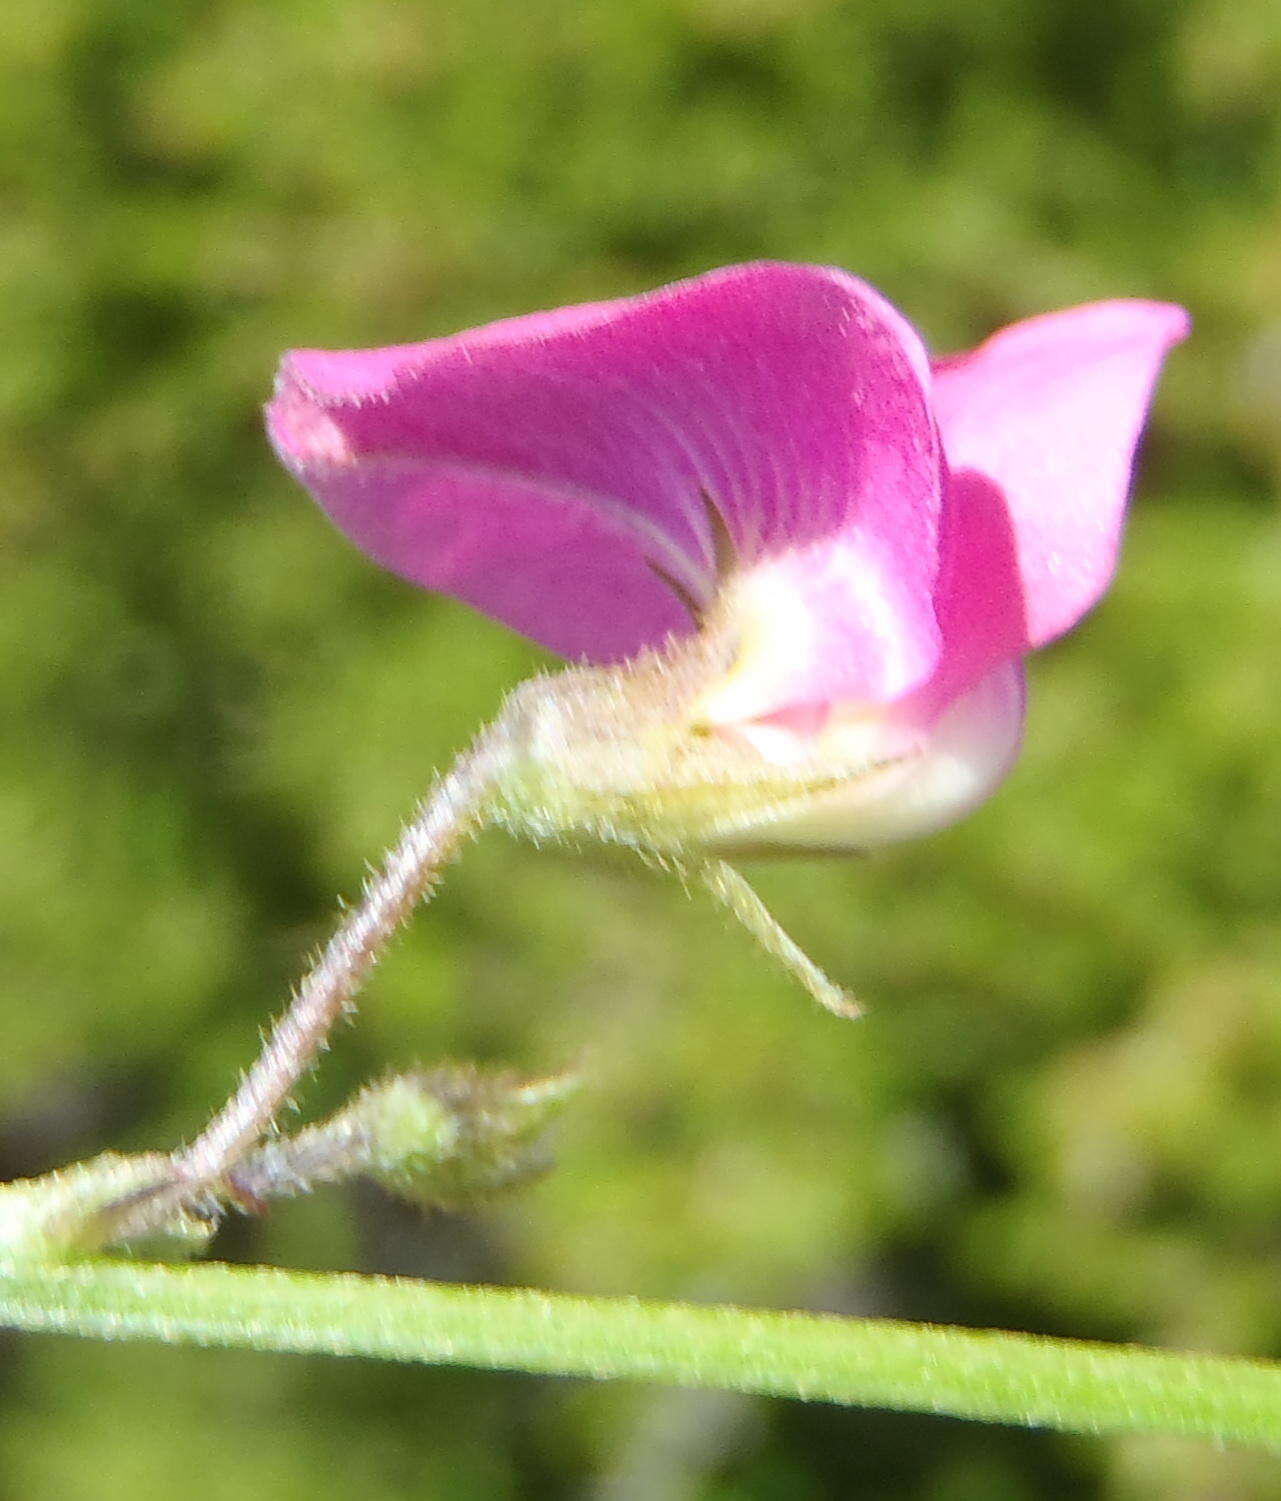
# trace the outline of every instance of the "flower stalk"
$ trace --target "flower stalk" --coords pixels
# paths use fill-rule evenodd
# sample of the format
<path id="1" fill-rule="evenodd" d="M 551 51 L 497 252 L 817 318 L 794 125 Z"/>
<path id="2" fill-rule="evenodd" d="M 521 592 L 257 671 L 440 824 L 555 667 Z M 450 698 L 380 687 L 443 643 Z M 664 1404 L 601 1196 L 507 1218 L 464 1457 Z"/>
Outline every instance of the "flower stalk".
<path id="1" fill-rule="evenodd" d="M 191 1144 L 153 1162 L 141 1184 L 114 1198 L 85 1200 L 85 1224 L 66 1233 L 80 1247 L 116 1245 L 170 1232 L 187 1217 L 215 1221 L 227 1200 L 253 1210 L 281 1190 L 260 1184 L 267 1163 L 279 1160 L 281 1183 L 291 1178 L 285 1164 L 310 1154 L 297 1137 L 258 1147 L 324 1047 L 337 1020 L 353 1009 L 358 991 L 399 927 L 433 887 L 466 838 L 492 821 L 533 839 L 598 840 L 622 844 L 704 886 L 822 1006 L 845 1018 L 861 1015 L 859 1004 L 824 974 L 783 930 L 742 876 L 719 856 L 723 827 L 735 828 L 744 808 L 802 800 L 864 770 L 856 765 L 763 768 L 749 750 L 703 731 L 690 714 L 709 673 L 734 647 L 715 629 L 620 668 L 571 668 L 554 677 L 533 680 L 512 693 L 496 720 L 438 781 L 355 906 L 326 945 L 237 1089 Z M 311 1177 L 343 1175 L 340 1158 L 327 1168 L 316 1166 Z M 322 1139 L 331 1153 L 339 1134 L 332 1126 Z"/>
<path id="2" fill-rule="evenodd" d="M 357 905 L 336 930 L 269 1035 L 263 1049 L 232 1096 L 191 1144 L 172 1154 L 161 1180 L 98 1211 L 98 1236 L 103 1244 L 133 1240 L 162 1229 L 182 1207 L 228 1187 L 236 1167 L 272 1127 L 278 1114 L 325 1046 L 337 1019 L 354 1008 L 356 995 L 388 944 L 419 901 L 429 897 L 440 874 L 465 841 L 485 820 L 488 801 L 512 754 L 508 718 L 503 714 L 433 787 Z"/>

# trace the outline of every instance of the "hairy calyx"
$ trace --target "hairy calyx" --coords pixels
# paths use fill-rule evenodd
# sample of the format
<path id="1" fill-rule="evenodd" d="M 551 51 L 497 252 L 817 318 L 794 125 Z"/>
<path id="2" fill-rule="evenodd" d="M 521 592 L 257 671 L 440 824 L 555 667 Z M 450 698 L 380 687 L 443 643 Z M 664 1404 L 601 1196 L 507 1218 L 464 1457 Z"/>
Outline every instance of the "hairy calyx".
<path id="1" fill-rule="evenodd" d="M 512 831 L 536 839 L 593 839 L 625 845 L 659 857 L 695 857 L 786 853 L 794 847 L 786 832 L 794 816 L 861 780 L 873 778 L 919 753 L 908 737 L 887 734 L 877 747 L 870 738 L 826 733 L 832 717 L 824 705 L 817 723 L 804 713 L 732 724 L 714 722 L 703 710 L 714 690 L 734 669 L 739 648 L 732 629 L 716 627 L 643 654 L 623 667 L 577 668 L 524 685 L 509 701 L 513 759 L 496 793 L 494 817 Z"/>

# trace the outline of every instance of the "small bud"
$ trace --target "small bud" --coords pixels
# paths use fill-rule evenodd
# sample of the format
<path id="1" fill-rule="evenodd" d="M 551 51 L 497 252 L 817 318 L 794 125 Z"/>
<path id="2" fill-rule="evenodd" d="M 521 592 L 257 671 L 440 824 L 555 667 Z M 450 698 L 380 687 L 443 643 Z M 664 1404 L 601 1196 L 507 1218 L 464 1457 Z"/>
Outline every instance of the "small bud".
<path id="1" fill-rule="evenodd" d="M 451 1207 L 472 1203 L 546 1170 L 551 1161 L 541 1141 L 551 1119 L 578 1081 L 572 1074 L 525 1081 L 508 1072 L 483 1072 L 471 1066 L 454 1065 L 397 1076 L 364 1090 L 335 1115 L 290 1137 L 279 1137 L 260 1146 L 228 1178 L 230 1197 L 243 1206 L 256 1206 L 272 1198 L 299 1195 L 320 1184 L 367 1175 L 395 1193 L 423 1204 Z"/>
<path id="2" fill-rule="evenodd" d="M 392 1191 L 427 1205 L 460 1207 L 506 1190 L 550 1169 L 552 1160 L 544 1139 L 547 1128 L 579 1081 L 574 1073 L 527 1080 L 507 1071 L 486 1073 L 469 1066 L 442 1067 L 390 1082 L 378 1105 L 382 1127 L 380 1159 L 370 1167 L 371 1175 Z M 439 1119 L 433 1134 L 424 1134 L 418 1124 Z"/>

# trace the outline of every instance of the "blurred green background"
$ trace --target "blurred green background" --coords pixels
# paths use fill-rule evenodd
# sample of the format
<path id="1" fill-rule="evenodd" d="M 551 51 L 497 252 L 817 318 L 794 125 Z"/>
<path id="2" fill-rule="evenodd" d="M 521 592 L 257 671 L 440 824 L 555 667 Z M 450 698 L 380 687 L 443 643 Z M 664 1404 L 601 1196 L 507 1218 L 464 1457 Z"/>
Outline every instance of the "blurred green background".
<path id="1" fill-rule="evenodd" d="M 1273 0 L 915 0 L 889 7 L 782 0 L 440 0 L 7 0 L 0 12 L 0 911 L 5 995 L 0 1053 L 0 1169 L 26 1175 L 106 1147 L 164 1146 L 193 1131 L 250 1055 L 258 1029 L 428 780 L 540 657 L 488 621 L 381 574 L 336 535 L 268 456 L 257 413 L 282 347 L 402 341 L 537 307 L 631 292 L 723 262 L 765 256 L 840 263 L 880 285 L 941 349 L 970 343 L 1011 318 L 1089 298 L 1145 294 L 1186 302 L 1197 324 L 1160 389 L 1119 584 L 1087 626 L 1034 663 L 1028 750 L 1003 794 L 960 829 L 870 860 L 753 871 L 778 913 L 832 972 L 874 1003 L 859 1026 L 823 1015 L 711 909 L 638 867 L 482 841 L 399 945 L 303 1101 L 311 1113 L 383 1068 L 453 1055 L 551 1069 L 591 1049 L 593 1082 L 563 1124 L 557 1173 L 478 1216 L 421 1218 L 372 1193 L 321 1197 L 224 1233 L 222 1256 L 597 1291 L 791 1305 L 1281 1355 L 1281 757 L 1276 740 L 1281 607 L 1281 41 Z M 1172 1442 L 1102 1442 L 799 1405 L 483 1374 L 26 1339 L 0 1345 L 0 1498 L 717 1498 L 1263 1498 L 1278 1495 L 1274 1463 Z"/>

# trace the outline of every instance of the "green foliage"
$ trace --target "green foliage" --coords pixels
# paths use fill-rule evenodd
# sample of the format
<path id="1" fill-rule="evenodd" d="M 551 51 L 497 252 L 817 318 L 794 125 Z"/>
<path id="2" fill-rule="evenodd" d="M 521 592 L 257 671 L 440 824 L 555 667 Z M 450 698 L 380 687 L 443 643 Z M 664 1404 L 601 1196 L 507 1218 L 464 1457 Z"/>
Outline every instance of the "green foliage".
<path id="1" fill-rule="evenodd" d="M 113 1340 L 374 1358 L 603 1379 L 632 1378 L 681 1387 L 887 1407 L 1091 1433 L 1172 1434 L 1281 1452 L 1281 1364 L 897 1321 L 612 1298 L 590 1299 L 536 1291 L 344 1274 L 306 1274 L 262 1267 L 112 1263 L 104 1259 L 38 1266 L 17 1259 L 0 1265 L 0 1319 L 6 1328 Z"/>
<path id="2" fill-rule="evenodd" d="M 943 347 L 967 343 L 1010 317 L 1093 296 L 1156 295 L 1188 302 L 1198 326 L 1164 385 L 1118 589 L 1088 627 L 1034 665 L 1029 746 L 1009 788 L 957 831 L 867 862 L 760 867 L 752 881 L 830 973 L 873 1003 L 868 1021 L 845 1027 L 808 1005 L 713 911 L 639 868 L 481 842 L 397 948 L 304 1104 L 332 1110 L 369 1075 L 449 1054 L 552 1070 L 590 1050 L 592 1086 L 565 1117 L 558 1173 L 481 1217 L 417 1220 L 383 1199 L 300 1204 L 218 1246 L 229 1257 L 953 1320 L 1270 1355 L 1279 1353 L 1281 757 L 1276 753 L 1281 371 L 1281 61 L 1268 2 L 836 5 L 804 0 L 639 0 L 173 4 L 11 0 L 0 11 L 0 304 L 0 553 L 8 564 L 0 605 L 0 905 L 7 997 L 0 1061 L 0 1154 L 11 1177 L 111 1148 L 158 1148 L 192 1133 L 250 1055 L 257 1029 L 430 778 L 538 659 L 532 649 L 464 610 L 381 576 L 337 538 L 267 456 L 255 415 L 281 347 L 403 340 L 574 298 L 608 296 L 753 254 L 840 262 L 879 283 Z M 207 1496 L 629 1496 L 950 1496 L 1269 1497 L 1276 1478 L 1246 1458 L 1141 1441 L 1065 1440 L 775 1404 L 545 1385 L 510 1378 L 28 1342 L 7 1357 L 0 1467 L 23 1498 L 172 1496 L 203 1469 Z"/>

